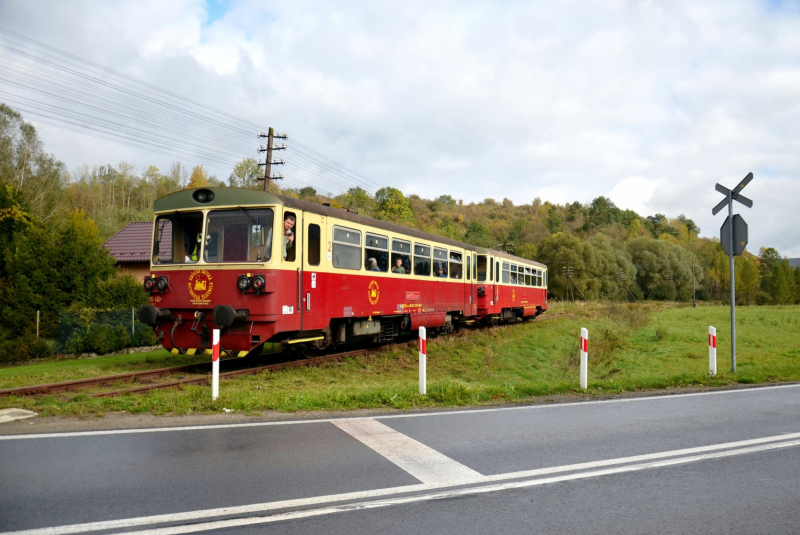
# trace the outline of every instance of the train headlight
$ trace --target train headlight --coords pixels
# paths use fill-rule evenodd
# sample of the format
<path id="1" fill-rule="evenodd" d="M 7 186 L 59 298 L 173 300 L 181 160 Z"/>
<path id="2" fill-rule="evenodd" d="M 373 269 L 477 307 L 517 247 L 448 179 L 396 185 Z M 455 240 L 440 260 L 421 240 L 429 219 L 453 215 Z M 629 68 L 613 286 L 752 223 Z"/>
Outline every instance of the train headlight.
<path id="1" fill-rule="evenodd" d="M 144 290 L 149 293 L 154 289 L 155 285 L 155 281 L 152 277 L 148 276 L 144 279 Z"/>
<path id="2" fill-rule="evenodd" d="M 251 282 L 249 278 L 245 275 L 241 275 L 237 281 L 237 286 L 240 291 L 244 294 L 251 286 Z"/>
<path id="3" fill-rule="evenodd" d="M 260 293 L 265 287 L 266 282 L 264 277 L 261 275 L 257 275 L 252 278 L 251 284 L 253 288 L 256 292 L 256 293 Z"/>
<path id="4" fill-rule="evenodd" d="M 156 288 L 161 292 L 163 292 L 167 290 L 169 286 L 169 283 L 167 278 L 163 276 L 159 276 L 155 283 Z"/>

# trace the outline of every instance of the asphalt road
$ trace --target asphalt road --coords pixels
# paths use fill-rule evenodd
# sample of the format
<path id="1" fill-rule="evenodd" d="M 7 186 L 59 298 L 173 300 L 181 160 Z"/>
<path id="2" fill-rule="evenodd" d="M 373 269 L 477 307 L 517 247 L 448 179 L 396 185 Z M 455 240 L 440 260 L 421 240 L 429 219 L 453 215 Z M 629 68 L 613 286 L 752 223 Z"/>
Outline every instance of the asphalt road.
<path id="1" fill-rule="evenodd" d="M 595 402 L 350 419 L 241 424 L 0 437 L 0 532 L 42 533 L 332 533 L 588 533 L 800 533 L 800 385 Z"/>

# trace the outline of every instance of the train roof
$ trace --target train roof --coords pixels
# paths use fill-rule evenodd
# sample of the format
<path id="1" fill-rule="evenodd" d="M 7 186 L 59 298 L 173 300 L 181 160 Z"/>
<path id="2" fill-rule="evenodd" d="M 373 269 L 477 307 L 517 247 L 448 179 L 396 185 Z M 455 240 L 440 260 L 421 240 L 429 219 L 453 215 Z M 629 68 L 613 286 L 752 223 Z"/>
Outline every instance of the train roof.
<path id="1" fill-rule="evenodd" d="M 184 209 L 205 209 L 215 207 L 259 206 L 263 205 L 276 204 L 374 227 L 380 229 L 412 236 L 417 238 L 457 247 L 472 251 L 510 259 L 517 262 L 521 261 L 546 268 L 544 264 L 522 258 L 503 252 L 480 247 L 380 220 L 350 212 L 345 209 L 334 208 L 286 196 L 263 191 L 239 188 L 219 187 L 215 188 L 186 189 L 165 196 L 156 200 L 154 206 L 156 215 Z M 199 202 L 196 193 L 204 190 L 213 193 L 209 201 Z"/>
<path id="2" fill-rule="evenodd" d="M 478 254 L 485 254 L 508 259 L 512 261 L 519 262 L 521 261 L 527 264 L 535 265 L 545 269 L 547 269 L 547 266 L 539 262 L 532 260 L 520 257 L 515 256 L 506 252 L 489 249 L 490 248 L 476 247 Z"/>

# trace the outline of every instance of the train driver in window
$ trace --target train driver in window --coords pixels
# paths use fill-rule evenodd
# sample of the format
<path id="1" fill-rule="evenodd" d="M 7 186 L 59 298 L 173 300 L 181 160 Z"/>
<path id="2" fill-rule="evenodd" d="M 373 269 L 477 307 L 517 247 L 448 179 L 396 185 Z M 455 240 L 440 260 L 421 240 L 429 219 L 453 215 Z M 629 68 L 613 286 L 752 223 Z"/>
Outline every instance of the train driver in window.
<path id="1" fill-rule="evenodd" d="M 293 213 L 286 213 L 284 218 L 283 239 L 283 259 L 287 260 L 289 253 L 294 246 L 294 234 L 292 229 L 295 225 L 296 219 Z"/>
<path id="2" fill-rule="evenodd" d="M 378 267 L 377 260 L 374 258 L 368 258 L 367 261 L 367 270 L 370 271 L 380 271 L 380 268 Z"/>
<path id="3" fill-rule="evenodd" d="M 393 269 L 392 270 L 393 273 L 406 274 L 406 270 L 403 266 L 403 261 L 402 257 L 398 256 L 395 260 L 395 265 Z"/>
<path id="4" fill-rule="evenodd" d="M 186 255 L 184 261 L 187 262 L 197 262 L 199 258 L 201 239 L 201 232 L 202 220 L 193 218 L 184 224 L 184 243 Z"/>

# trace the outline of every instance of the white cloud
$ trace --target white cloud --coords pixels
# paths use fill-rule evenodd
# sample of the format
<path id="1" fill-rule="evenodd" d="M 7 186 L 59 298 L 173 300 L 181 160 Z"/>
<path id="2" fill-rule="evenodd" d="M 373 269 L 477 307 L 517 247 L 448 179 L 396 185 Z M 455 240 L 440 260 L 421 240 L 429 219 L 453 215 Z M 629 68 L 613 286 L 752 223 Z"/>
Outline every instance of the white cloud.
<path id="1" fill-rule="evenodd" d="M 626 178 L 617 183 L 615 187 L 607 195 L 619 208 L 632 210 L 640 214 L 646 214 L 651 213 L 651 202 L 656 186 L 656 182 L 640 175 Z"/>

